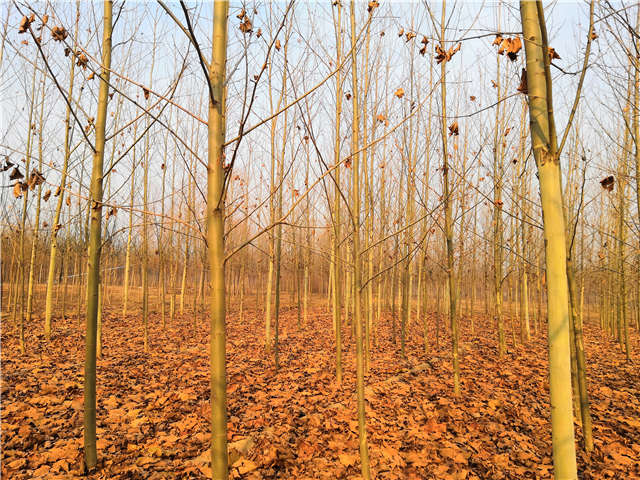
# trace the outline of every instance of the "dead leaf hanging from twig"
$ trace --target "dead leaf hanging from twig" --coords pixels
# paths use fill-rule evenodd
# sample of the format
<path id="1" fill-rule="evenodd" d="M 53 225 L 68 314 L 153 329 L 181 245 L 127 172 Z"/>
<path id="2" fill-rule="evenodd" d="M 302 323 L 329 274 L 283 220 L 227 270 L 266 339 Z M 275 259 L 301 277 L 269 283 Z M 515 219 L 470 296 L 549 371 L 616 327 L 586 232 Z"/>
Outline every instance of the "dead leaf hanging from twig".
<path id="1" fill-rule="evenodd" d="M 44 183 L 45 179 L 42 174 L 42 173 L 36 170 L 33 170 L 29 178 L 28 184 L 30 189 L 33 191 L 35 187 L 40 185 Z"/>
<path id="2" fill-rule="evenodd" d="M 16 166 L 12 172 L 11 173 L 9 179 L 12 180 L 20 179 L 24 177 L 22 173 L 20 172 L 18 167 Z"/>
<path id="3" fill-rule="evenodd" d="M 5 160 L 5 164 L 0 171 L 4 172 L 5 171 L 9 170 L 14 165 L 13 163 L 9 161 L 8 157 L 6 157 Z"/>
<path id="4" fill-rule="evenodd" d="M 16 182 L 14 185 L 13 190 L 13 194 L 16 199 L 22 197 L 22 183 L 20 182 Z"/>
<path id="5" fill-rule="evenodd" d="M 21 21 L 19 27 L 18 32 L 19 34 L 26 33 L 28 30 L 31 24 L 35 19 L 35 15 L 33 13 L 30 17 L 24 16 Z"/>
<path id="6" fill-rule="evenodd" d="M 68 34 L 68 33 L 64 27 L 60 26 L 54 26 L 51 30 L 52 39 L 55 41 L 59 42 L 63 41 L 67 38 Z"/>
<path id="7" fill-rule="evenodd" d="M 602 188 L 610 192 L 614 189 L 615 180 L 613 175 L 609 175 L 611 176 L 606 177 L 600 181 Z"/>
<path id="8" fill-rule="evenodd" d="M 555 59 L 561 59 L 561 58 L 558 53 L 557 53 L 553 47 L 548 47 L 548 52 L 550 61 L 554 60 Z"/>
<path id="9" fill-rule="evenodd" d="M 522 68 L 521 75 L 521 80 L 519 85 L 517 89 L 517 91 L 526 95 L 528 93 L 527 76 L 526 69 Z"/>
<path id="10" fill-rule="evenodd" d="M 455 46 L 446 51 L 438 44 L 435 46 L 436 56 L 435 58 L 438 64 L 442 63 L 443 61 L 447 62 L 450 61 L 453 56 L 459 51 L 461 47 L 461 43 L 459 43 Z"/>

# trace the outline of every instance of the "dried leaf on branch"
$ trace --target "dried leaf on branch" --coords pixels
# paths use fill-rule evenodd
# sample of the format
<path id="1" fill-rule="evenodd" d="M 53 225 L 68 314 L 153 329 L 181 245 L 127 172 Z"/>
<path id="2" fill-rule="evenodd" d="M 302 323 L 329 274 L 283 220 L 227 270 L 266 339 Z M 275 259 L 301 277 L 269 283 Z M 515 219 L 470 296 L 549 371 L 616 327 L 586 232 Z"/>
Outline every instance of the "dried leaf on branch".
<path id="1" fill-rule="evenodd" d="M 518 37 L 502 37 L 501 35 L 497 35 L 492 44 L 492 46 L 498 46 L 498 51 L 496 52 L 500 55 L 506 54 L 508 58 L 512 61 L 517 60 L 518 54 L 522 48 L 522 40 Z"/>
<path id="2" fill-rule="evenodd" d="M 24 177 L 24 176 L 20 171 L 18 167 L 16 166 L 11 173 L 9 179 L 12 180 L 20 179 Z"/>
<path id="3" fill-rule="evenodd" d="M 82 53 L 78 55 L 77 54 L 76 59 L 77 60 L 76 64 L 84 69 L 86 69 L 88 64 L 88 59 L 86 55 Z"/>
<path id="4" fill-rule="evenodd" d="M 453 56 L 459 51 L 461 47 L 461 43 L 456 44 L 458 45 L 452 46 L 449 50 L 445 51 L 440 44 L 435 45 L 436 56 L 435 58 L 438 64 L 442 63 L 443 61 L 446 62 L 450 61 Z"/>
<path id="5" fill-rule="evenodd" d="M 29 30 L 31 23 L 33 23 L 35 19 L 35 15 L 31 14 L 29 17 L 25 16 L 21 19 L 21 21 L 19 25 L 18 32 L 20 34 L 25 33 Z"/>
<path id="6" fill-rule="evenodd" d="M 45 179 L 41 172 L 37 171 L 38 170 L 33 170 L 30 175 L 28 183 L 29 187 L 32 191 L 38 186 L 44 183 Z"/>
<path id="7" fill-rule="evenodd" d="M 528 94 L 527 75 L 526 69 L 522 68 L 521 75 L 521 80 L 519 86 L 517 87 L 517 91 L 524 94 Z"/>
<path id="8" fill-rule="evenodd" d="M 13 194 L 15 198 L 21 198 L 22 196 L 23 189 L 22 186 L 22 182 L 16 182 L 14 185 L 13 190 Z"/>
<path id="9" fill-rule="evenodd" d="M 64 27 L 60 26 L 54 26 L 51 30 L 52 39 L 55 41 L 59 42 L 63 41 L 67 38 L 68 34 L 68 33 Z"/>
<path id="10" fill-rule="evenodd" d="M 610 192 L 614 189 L 615 180 L 613 175 L 611 175 L 606 177 L 600 181 L 602 188 Z"/>

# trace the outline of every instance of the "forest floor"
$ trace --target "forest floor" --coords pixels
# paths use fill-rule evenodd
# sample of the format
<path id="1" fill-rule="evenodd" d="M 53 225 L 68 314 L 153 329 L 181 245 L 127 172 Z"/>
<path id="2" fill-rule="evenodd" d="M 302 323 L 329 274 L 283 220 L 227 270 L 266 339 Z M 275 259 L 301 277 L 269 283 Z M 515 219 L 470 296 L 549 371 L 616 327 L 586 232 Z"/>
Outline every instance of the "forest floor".
<path id="1" fill-rule="evenodd" d="M 372 348 L 370 369 L 366 378 L 368 438 L 373 475 L 378 479 L 552 479 L 547 350 L 545 334 L 536 335 L 530 343 L 510 345 L 505 359 L 498 360 L 494 327 L 485 314 L 474 314 L 475 334 L 470 333 L 468 317 L 463 315 L 461 342 L 462 396 L 453 397 L 449 341 L 445 331 L 436 346 L 436 316 L 428 316 L 429 342 L 425 353 L 421 324 L 410 324 L 405 360 L 391 340 L 391 319 L 387 313 L 378 327 L 378 343 Z M 233 443 L 231 478 L 262 479 L 359 479 L 359 465 L 355 394 L 355 349 L 349 326 L 345 326 L 345 374 L 342 386 L 336 385 L 332 326 L 326 303 L 317 298 L 306 325 L 298 330 L 296 309 L 284 307 L 281 317 L 281 369 L 276 373 L 273 360 L 263 347 L 264 323 L 261 310 L 246 309 L 243 321 L 233 308 L 228 315 L 228 438 Z M 143 353 L 143 328 L 140 314 L 122 317 L 119 301 L 104 308 L 103 357 L 98 362 L 98 469 L 91 479 L 140 479 L 209 478 L 209 393 L 208 324 L 201 313 L 194 328 L 193 314 L 179 315 L 163 329 L 158 312 L 150 317 L 150 354 Z M 41 326 L 43 315 L 36 315 L 27 329 L 27 353 L 21 356 L 9 316 L 2 329 L 2 479 L 66 479 L 82 477 L 82 440 L 84 325 L 73 318 L 57 319 L 51 343 L 45 341 Z M 633 361 L 628 363 L 616 342 L 588 322 L 585 332 L 595 449 L 589 456 L 582 451 L 579 426 L 577 430 L 579 472 L 582 479 L 640 479 L 640 335 L 632 330 Z"/>

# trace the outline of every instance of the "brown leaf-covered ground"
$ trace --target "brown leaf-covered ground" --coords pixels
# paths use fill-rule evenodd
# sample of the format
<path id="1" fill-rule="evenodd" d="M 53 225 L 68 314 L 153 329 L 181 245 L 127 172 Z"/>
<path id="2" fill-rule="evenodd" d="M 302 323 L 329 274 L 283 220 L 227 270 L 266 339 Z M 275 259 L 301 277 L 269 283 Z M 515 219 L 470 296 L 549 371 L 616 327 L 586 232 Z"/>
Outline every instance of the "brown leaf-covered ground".
<path id="1" fill-rule="evenodd" d="M 475 315 L 476 335 L 470 334 L 468 317 L 462 317 L 462 397 L 453 398 L 448 338 L 443 333 L 437 346 L 435 340 L 436 322 L 434 314 L 427 319 L 431 337 L 425 353 L 421 324 L 411 323 L 405 360 L 391 340 L 391 321 L 388 313 L 378 327 L 378 343 L 372 349 L 367 391 L 368 436 L 373 473 L 377 479 L 547 479 L 552 477 L 546 339 L 541 333 L 528 344 L 511 346 L 505 359 L 498 361 L 493 324 L 480 311 Z M 327 479 L 358 478 L 359 470 L 355 397 L 354 348 L 348 325 L 345 329 L 345 380 L 341 387 L 334 380 L 334 347 L 331 318 L 322 299 L 316 299 L 308 323 L 298 330 L 296 309 L 285 307 L 281 317 L 281 368 L 278 373 L 262 345 L 264 328 L 262 311 L 248 308 L 242 322 L 233 307 L 228 316 L 228 383 L 229 439 L 232 444 L 232 478 L 263 479 Z M 208 324 L 201 313 L 195 323 L 192 314 L 179 315 L 163 330 L 158 312 L 151 316 L 151 353 L 143 353 L 143 330 L 139 313 L 122 318 L 119 301 L 104 309 L 104 356 L 98 363 L 98 430 L 99 468 L 90 479 L 141 479 L 208 478 L 209 419 Z M 83 326 L 74 318 L 56 319 L 53 340 L 47 345 L 41 332 L 42 316 L 36 316 L 27 330 L 27 355 L 20 355 L 14 329 L 5 317 L 2 333 L 2 479 L 65 479 L 82 477 Z M 640 336 L 632 330 L 633 358 L 628 364 L 616 342 L 590 323 L 585 329 L 596 452 L 586 456 L 579 447 L 579 471 L 582 479 L 640 479 Z"/>

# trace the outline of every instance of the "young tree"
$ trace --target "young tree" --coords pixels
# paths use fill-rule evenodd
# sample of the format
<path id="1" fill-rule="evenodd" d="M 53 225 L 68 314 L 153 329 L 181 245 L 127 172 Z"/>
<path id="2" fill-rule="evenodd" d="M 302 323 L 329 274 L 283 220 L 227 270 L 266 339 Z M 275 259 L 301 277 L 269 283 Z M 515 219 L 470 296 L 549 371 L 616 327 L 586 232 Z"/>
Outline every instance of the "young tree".
<path id="1" fill-rule="evenodd" d="M 100 262 L 102 239 L 103 166 L 105 147 L 105 135 L 111 66 L 112 22 L 113 0 L 104 0 L 103 27 L 101 70 L 97 113 L 95 127 L 95 141 L 90 192 L 90 222 L 87 276 L 87 304 L 85 348 L 84 409 L 84 456 L 86 469 L 91 472 L 97 465 L 96 432 L 96 359 L 97 337 L 97 320 L 99 304 Z"/>
<path id="2" fill-rule="evenodd" d="M 50 338 L 52 327 L 53 305 L 53 295 L 58 247 L 58 233 L 62 226 L 60 222 L 66 186 L 69 161 L 71 150 L 71 106 L 69 103 L 66 108 L 65 121 L 64 154 L 59 191 L 54 218 L 52 224 L 52 230 L 50 242 L 50 250 L 49 265 L 47 281 L 45 307 L 45 334 L 47 338 Z M 71 56 L 70 65 L 69 85 L 67 94 L 68 98 L 72 98 L 74 85 L 76 60 L 74 56 Z M 76 0 L 76 17 L 74 39 L 74 43 L 77 42 L 80 14 L 80 1 Z"/>
<path id="3" fill-rule="evenodd" d="M 440 83 L 441 89 L 441 125 L 442 153 L 443 163 L 442 167 L 443 177 L 444 230 L 446 250 L 446 270 L 448 282 L 449 317 L 452 339 L 452 355 L 454 390 L 456 396 L 460 394 L 459 354 L 458 349 L 458 322 L 456 309 L 457 299 L 457 287 L 455 283 L 453 232 L 453 218 L 452 209 L 453 197 L 451 193 L 451 183 L 449 179 L 449 154 L 447 132 L 447 121 L 446 72 L 447 58 L 441 61 Z M 447 52 L 445 41 L 446 23 L 446 2 L 443 1 L 441 14 L 439 38 L 440 47 L 442 51 Z M 457 135 L 457 122 L 453 122 L 452 131 Z"/>
<path id="4" fill-rule="evenodd" d="M 353 244 L 352 251 L 353 273 L 353 290 L 354 318 L 356 349 L 357 402 L 359 443 L 362 476 L 367 480 L 371 478 L 367 440 L 364 385 L 364 365 L 365 361 L 363 349 L 361 299 L 362 294 L 360 246 L 360 197 L 359 156 L 360 143 L 359 139 L 360 127 L 358 99 L 359 95 L 358 88 L 358 78 L 356 40 L 355 1 L 351 0 L 350 7 L 351 50 L 352 96 L 352 134 L 351 157 L 352 179 L 351 220 L 353 228 Z"/>
<path id="5" fill-rule="evenodd" d="M 342 302 L 343 296 L 342 279 L 341 214 L 341 193 L 340 166 L 341 141 L 342 93 L 342 73 L 339 68 L 336 73 L 336 99 L 334 153 L 334 162 L 336 166 L 334 177 L 334 193 L 332 217 L 333 225 L 332 259 L 333 273 L 333 296 L 332 315 L 335 332 L 336 352 L 336 377 L 338 384 L 342 383 L 343 368 L 342 363 Z M 342 64 L 342 7 L 341 2 L 335 2 L 336 12 L 334 16 L 334 26 L 336 41 L 336 64 Z"/>
<path id="6" fill-rule="evenodd" d="M 217 480 L 226 480 L 228 476 L 227 442 L 226 381 L 226 330 L 224 230 L 225 226 L 225 179 L 224 150 L 225 126 L 225 82 L 227 51 L 227 28 L 229 4 L 226 0 L 214 1 L 213 32 L 212 40 L 213 44 L 212 57 L 209 67 L 209 81 L 210 89 L 208 115 L 208 160 L 206 222 L 207 246 L 207 261 L 211 275 L 209 306 L 211 318 L 211 333 L 210 348 L 211 422 L 212 433 L 211 446 L 211 463 L 213 478 Z"/>

